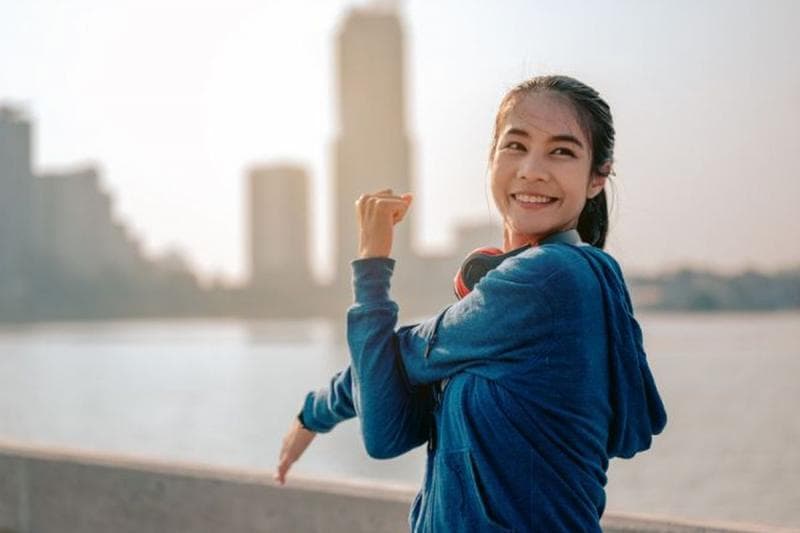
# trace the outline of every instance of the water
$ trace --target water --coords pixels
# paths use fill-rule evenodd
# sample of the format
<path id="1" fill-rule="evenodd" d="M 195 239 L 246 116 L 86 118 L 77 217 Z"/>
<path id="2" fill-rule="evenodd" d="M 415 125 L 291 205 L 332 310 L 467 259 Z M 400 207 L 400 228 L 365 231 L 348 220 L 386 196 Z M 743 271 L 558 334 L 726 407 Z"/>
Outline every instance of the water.
<path id="1" fill-rule="evenodd" d="M 321 321 L 248 323 L 191 321 L 187 322 L 133 322 L 0 328 L 0 439 L 165 459 L 250 468 L 273 469 L 283 435 L 308 390 L 321 386 L 348 361 L 339 324 Z M 653 449 L 630 460 L 613 460 L 609 469 L 608 510 L 708 519 L 737 520 L 800 527 L 800 323 L 799 313 L 700 315 L 662 314 L 641 315 L 649 359 L 670 417 L 665 433 L 655 438 Z M 346 477 L 419 486 L 423 473 L 424 447 L 391 461 L 377 461 L 366 456 L 360 441 L 357 421 L 348 421 L 328 434 L 318 436 L 293 472 L 329 478 Z"/>

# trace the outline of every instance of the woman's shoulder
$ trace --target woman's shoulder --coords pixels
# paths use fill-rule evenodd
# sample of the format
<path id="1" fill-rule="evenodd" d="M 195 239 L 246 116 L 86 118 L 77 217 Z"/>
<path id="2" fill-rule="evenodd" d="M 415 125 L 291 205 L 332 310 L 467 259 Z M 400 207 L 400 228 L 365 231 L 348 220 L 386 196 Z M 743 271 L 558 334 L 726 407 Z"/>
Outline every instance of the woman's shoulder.
<path id="1" fill-rule="evenodd" d="M 589 266 L 583 256 L 583 252 L 577 249 L 582 248 L 593 248 L 588 245 L 577 245 L 558 243 L 535 246 L 503 262 L 501 266 L 512 272 L 516 272 L 532 274 L 538 276 L 564 272 L 570 272 L 577 275 L 587 273 Z"/>
<path id="2" fill-rule="evenodd" d="M 615 271 L 621 278 L 621 271 L 617 262 L 610 254 L 598 248 L 588 245 L 579 245 L 556 243 L 533 247 L 503 262 L 498 269 L 498 274 L 512 280 L 550 290 L 556 289 L 583 288 L 597 283 L 598 269 Z"/>

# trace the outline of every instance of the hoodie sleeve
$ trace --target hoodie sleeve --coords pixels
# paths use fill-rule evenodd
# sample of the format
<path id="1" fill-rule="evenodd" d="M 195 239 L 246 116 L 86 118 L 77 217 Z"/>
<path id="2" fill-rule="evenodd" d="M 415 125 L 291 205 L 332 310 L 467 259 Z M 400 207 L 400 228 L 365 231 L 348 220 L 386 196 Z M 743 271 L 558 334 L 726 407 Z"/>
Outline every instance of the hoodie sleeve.
<path id="1" fill-rule="evenodd" d="M 409 386 L 434 383 L 469 368 L 486 373 L 487 377 L 500 378 L 519 369 L 513 363 L 525 362 L 531 355 L 531 346 L 545 346 L 544 340 L 552 331 L 552 312 L 539 286 L 558 270 L 558 266 L 539 251 L 508 259 L 502 265 L 485 276 L 468 296 L 447 308 L 435 317 L 419 324 L 394 330 L 397 319 L 397 305 L 389 298 L 389 280 L 394 264 L 394 260 L 376 258 L 353 261 L 354 275 L 355 303 L 348 312 L 348 338 L 354 367 L 362 384 L 399 363 Z M 499 361 L 513 364 L 497 365 Z"/>
<path id="2" fill-rule="evenodd" d="M 306 396 L 302 409 L 303 421 L 304 425 L 311 430 L 320 433 L 329 432 L 334 426 L 341 422 L 355 417 L 355 412 L 352 395 L 352 387 L 351 368 L 349 367 L 335 374 L 331 379 L 327 387 L 323 387 L 316 391 L 309 392 Z"/>
<path id="3" fill-rule="evenodd" d="M 395 457 L 427 441 L 432 420 L 433 396 L 430 386 L 411 386 L 398 356 L 398 343 L 394 331 L 397 321 L 398 306 L 388 298 L 390 279 L 393 272 L 394 260 L 387 258 L 371 258 L 353 261 L 354 289 L 354 303 L 347 313 L 347 336 L 351 357 L 352 392 L 354 409 L 360 420 L 363 440 L 368 454 L 372 457 L 381 459 Z"/>

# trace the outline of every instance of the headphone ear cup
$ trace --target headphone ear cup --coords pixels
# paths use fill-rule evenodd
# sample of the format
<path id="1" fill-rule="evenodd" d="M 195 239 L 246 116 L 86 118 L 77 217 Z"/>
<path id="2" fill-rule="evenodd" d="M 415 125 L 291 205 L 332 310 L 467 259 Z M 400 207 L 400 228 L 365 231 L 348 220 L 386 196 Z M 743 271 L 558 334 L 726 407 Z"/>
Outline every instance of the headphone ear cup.
<path id="1" fill-rule="evenodd" d="M 454 279 L 454 290 L 457 298 L 461 299 L 468 295 L 474 287 L 487 273 L 500 265 L 506 259 L 517 255 L 532 247 L 528 244 L 510 251 L 506 252 L 494 247 L 489 247 L 479 248 L 470 253 L 462 264 Z"/>
<path id="2" fill-rule="evenodd" d="M 473 250 L 466 258 L 457 272 L 454 279 L 454 291 L 457 298 L 462 299 L 470 292 L 480 279 L 499 264 L 504 259 L 502 250 L 494 247 L 485 247 Z"/>

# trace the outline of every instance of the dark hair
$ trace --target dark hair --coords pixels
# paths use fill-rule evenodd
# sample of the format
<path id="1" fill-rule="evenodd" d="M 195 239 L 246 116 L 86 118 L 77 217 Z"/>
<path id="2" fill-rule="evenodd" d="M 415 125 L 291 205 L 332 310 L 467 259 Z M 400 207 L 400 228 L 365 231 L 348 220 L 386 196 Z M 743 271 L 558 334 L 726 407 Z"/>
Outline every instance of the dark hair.
<path id="1" fill-rule="evenodd" d="M 555 93 L 567 99 L 574 108 L 579 123 L 590 141 L 592 158 L 591 171 L 602 176 L 609 176 L 612 161 L 615 133 L 610 108 L 596 90 L 573 78 L 561 75 L 535 77 L 522 82 L 510 90 L 501 101 L 495 120 L 494 131 L 490 154 L 490 161 L 494 158 L 501 126 L 507 114 L 514 106 L 520 97 L 530 93 L 547 91 Z M 588 199 L 579 217 L 577 229 L 583 241 L 603 249 L 609 227 L 609 215 L 605 189 L 592 198 Z"/>

